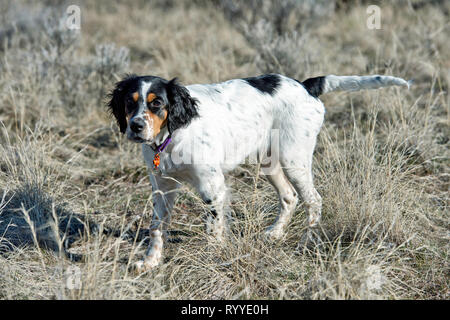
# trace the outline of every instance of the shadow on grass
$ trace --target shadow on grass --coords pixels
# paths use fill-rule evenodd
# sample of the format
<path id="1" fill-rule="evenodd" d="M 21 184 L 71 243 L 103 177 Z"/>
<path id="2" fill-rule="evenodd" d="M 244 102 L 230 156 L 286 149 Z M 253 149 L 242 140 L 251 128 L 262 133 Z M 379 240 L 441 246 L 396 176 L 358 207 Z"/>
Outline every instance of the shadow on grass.
<path id="1" fill-rule="evenodd" d="M 142 240 L 145 245 L 149 245 L 149 232 L 146 228 L 136 231 L 102 226 L 89 219 L 85 215 L 74 213 L 61 204 L 57 204 L 51 196 L 40 187 L 36 185 L 26 184 L 10 192 L 0 191 L 0 246 L 0 254 L 12 251 L 18 248 L 28 246 L 38 246 L 43 249 L 51 251 L 57 254 L 61 254 L 73 261 L 81 261 L 84 257 L 80 254 L 73 254 L 68 251 L 74 242 L 84 237 L 88 234 L 92 235 L 103 234 L 122 238 L 130 242 Z M 172 237 L 168 242 L 180 242 L 179 238 L 172 238 L 178 234 L 177 230 L 168 232 Z"/>
<path id="2" fill-rule="evenodd" d="M 71 260 L 76 261 L 82 259 L 81 255 L 72 254 L 67 251 L 71 244 L 88 232 L 95 234 L 99 229 L 97 224 L 87 219 L 82 215 L 74 213 L 69 210 L 62 205 L 58 205 L 42 188 L 36 185 L 26 184 L 10 192 L 0 191 L 2 198 L 0 201 L 0 254 L 6 252 L 15 250 L 15 248 L 27 246 L 36 246 L 59 254 L 63 254 Z"/>

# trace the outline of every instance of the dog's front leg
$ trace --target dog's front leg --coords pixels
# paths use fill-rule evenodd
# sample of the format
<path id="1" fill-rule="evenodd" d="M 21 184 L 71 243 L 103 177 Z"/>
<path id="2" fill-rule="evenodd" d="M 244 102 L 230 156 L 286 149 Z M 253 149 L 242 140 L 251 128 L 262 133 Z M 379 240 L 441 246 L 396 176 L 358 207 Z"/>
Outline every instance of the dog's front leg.
<path id="1" fill-rule="evenodd" d="M 136 263 L 136 269 L 139 271 L 146 271 L 157 266 L 162 260 L 164 240 L 167 240 L 167 230 L 170 219 L 171 213 L 178 188 L 180 184 L 172 178 L 168 177 L 156 176 L 150 174 L 150 178 L 152 185 L 154 205 L 152 221 L 150 227 L 150 244 L 145 254 L 144 259 Z"/>

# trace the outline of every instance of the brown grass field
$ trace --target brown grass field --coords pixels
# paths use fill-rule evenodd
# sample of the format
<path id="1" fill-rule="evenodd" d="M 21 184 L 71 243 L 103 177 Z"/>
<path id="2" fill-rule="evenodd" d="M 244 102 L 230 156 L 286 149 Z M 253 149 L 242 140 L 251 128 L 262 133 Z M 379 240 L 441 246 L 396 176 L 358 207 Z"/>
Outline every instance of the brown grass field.
<path id="1" fill-rule="evenodd" d="M 342 0 L 330 1 L 286 0 L 273 2 L 220 0 L 172 1 L 51 1 L 1 0 L 0 11 L 0 299 L 450 299 L 449 158 L 450 2 L 417 0 L 385 1 Z M 207 209 L 188 184 L 177 199 L 170 227 L 170 240 L 164 251 L 164 263 L 148 273 L 136 274 L 128 268 L 143 255 L 147 243 L 146 230 L 152 217 L 152 195 L 140 147 L 123 138 L 105 106 L 106 94 L 126 72 L 179 78 L 183 84 L 208 83 L 275 72 L 301 80 L 318 75 L 385 74 L 415 80 L 410 90 L 398 87 L 351 93 L 333 93 L 321 97 L 328 109 L 314 157 L 315 184 L 323 199 L 323 244 L 300 252 L 296 249 L 307 222 L 304 207 L 300 201 L 283 241 L 271 243 L 263 240 L 262 232 L 275 219 L 279 198 L 257 166 L 242 165 L 228 176 L 231 198 L 229 227 L 231 232 L 222 245 L 206 234 L 202 219 Z M 81 15 L 80 30 L 70 30 L 65 26 L 67 5 L 78 4 Z M 369 3 L 380 6 L 381 29 L 370 29 L 367 25 Z"/>

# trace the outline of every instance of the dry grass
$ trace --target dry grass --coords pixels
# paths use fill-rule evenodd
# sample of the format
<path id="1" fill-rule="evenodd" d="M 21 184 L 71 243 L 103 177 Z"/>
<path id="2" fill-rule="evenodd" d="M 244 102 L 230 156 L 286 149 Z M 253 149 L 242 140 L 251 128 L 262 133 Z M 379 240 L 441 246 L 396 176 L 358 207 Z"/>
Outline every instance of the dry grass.
<path id="1" fill-rule="evenodd" d="M 0 299 L 399 299 L 449 299 L 449 174 L 448 167 L 450 48 L 448 19 L 450 7 L 446 1 L 415 1 L 381 2 L 382 30 L 367 30 L 365 1 L 336 1 L 336 7 L 304 0 L 301 8 L 290 0 L 258 6 L 258 1 L 243 2 L 235 8 L 232 1 L 171 2 L 167 7 L 164 1 L 138 2 L 132 6 L 118 1 L 81 2 L 82 26 L 79 34 L 65 29 L 59 24 L 66 7 L 50 1 L 42 4 L 11 0 L 1 3 L 0 62 Z M 337 93 L 322 97 L 328 110 L 315 155 L 314 169 L 316 185 L 323 198 L 323 245 L 300 253 L 296 247 L 306 223 L 303 205 L 299 205 L 283 242 L 264 243 L 260 233 L 274 220 L 278 200 L 268 181 L 252 166 L 242 165 L 227 178 L 231 189 L 230 232 L 225 244 L 218 244 L 205 233 L 201 218 L 206 211 L 197 194 L 187 185 L 177 200 L 170 229 L 172 241 L 167 245 L 164 264 L 149 273 L 138 275 L 129 272 L 128 266 L 142 255 L 147 242 L 145 229 L 150 223 L 152 208 L 151 193 L 139 147 L 123 140 L 104 106 L 104 94 L 124 72 L 159 75 L 166 78 L 178 76 L 184 83 L 211 82 L 275 71 L 301 79 L 320 74 L 392 74 L 416 81 L 411 90 L 391 89 L 353 93 Z M 73 270 L 80 270 L 81 286 L 73 288 Z"/>

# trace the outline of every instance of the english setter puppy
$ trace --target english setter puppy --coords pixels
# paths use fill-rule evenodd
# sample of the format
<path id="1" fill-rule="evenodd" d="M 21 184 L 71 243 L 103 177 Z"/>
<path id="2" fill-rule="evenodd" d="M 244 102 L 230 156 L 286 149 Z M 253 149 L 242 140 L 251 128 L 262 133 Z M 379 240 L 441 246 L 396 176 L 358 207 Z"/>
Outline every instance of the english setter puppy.
<path id="1" fill-rule="evenodd" d="M 226 196 L 226 190 L 224 174 L 250 158 L 261 164 L 268 179 L 278 193 L 280 205 L 277 220 L 265 231 L 268 237 L 277 239 L 281 238 L 295 208 L 300 194 L 306 206 L 309 228 L 314 228 L 320 222 L 322 200 L 313 183 L 312 162 L 316 139 L 324 120 L 325 108 L 318 96 L 336 90 L 354 91 L 362 89 L 375 89 L 388 86 L 409 86 L 408 82 L 400 78 L 389 76 L 337 76 L 333 75 L 311 78 L 302 82 L 277 74 L 267 74 L 262 76 L 231 80 L 214 84 L 198 84 L 183 86 L 174 79 L 169 81 L 155 76 L 142 76 L 130 75 L 116 84 L 109 97 L 108 107 L 117 120 L 121 132 L 126 134 L 128 139 L 142 145 L 143 156 L 148 167 L 153 191 L 154 209 L 150 231 L 151 240 L 144 259 L 136 263 L 137 270 L 147 270 L 158 265 L 162 259 L 163 245 L 178 186 L 182 180 L 194 186 L 211 211 L 206 226 L 218 239 L 222 239 L 225 227 L 224 203 Z"/>

